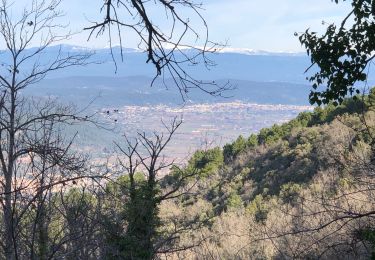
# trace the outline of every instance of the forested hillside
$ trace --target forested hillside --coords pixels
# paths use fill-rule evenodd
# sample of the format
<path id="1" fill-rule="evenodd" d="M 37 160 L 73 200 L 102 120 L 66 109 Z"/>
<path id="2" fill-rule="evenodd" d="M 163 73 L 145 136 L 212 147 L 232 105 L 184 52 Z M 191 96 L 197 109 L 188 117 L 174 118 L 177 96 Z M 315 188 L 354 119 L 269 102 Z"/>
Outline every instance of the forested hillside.
<path id="1" fill-rule="evenodd" d="M 195 152 L 184 167 L 165 163 L 157 156 L 178 128 L 180 122 L 174 121 L 167 136 L 157 135 L 155 140 L 141 134 L 136 142 L 128 141 L 127 149 L 117 145 L 122 154 L 119 158 L 123 171 L 116 180 L 102 182 L 104 191 L 96 185 L 90 188 L 86 185 L 79 185 L 66 191 L 61 200 L 57 197 L 51 200 L 45 228 L 47 240 L 43 243 L 47 251 L 56 247 L 56 241 L 70 240 L 58 253 L 63 255 L 69 252 L 72 258 L 145 259 L 154 258 L 175 259 L 366 259 L 373 256 L 375 244 L 373 226 L 374 198 L 372 178 L 373 170 L 373 138 L 375 122 L 375 90 L 368 96 L 346 99 L 341 106 L 328 105 L 323 108 L 318 107 L 312 112 L 304 112 L 290 122 L 261 130 L 257 135 L 241 136 L 234 142 L 227 145 Z M 157 171 L 165 167 L 170 167 L 171 173 L 162 177 L 156 175 Z M 137 146 L 145 145 L 150 160 L 145 160 Z"/>
<path id="2" fill-rule="evenodd" d="M 341 106 L 328 105 L 324 108 L 316 108 L 314 112 L 301 113 L 296 119 L 284 124 L 261 130 L 259 134 L 246 137 L 240 136 L 235 142 L 225 145 L 223 150 L 217 148 L 196 152 L 190 160 L 188 166 L 177 174 L 186 174 L 199 168 L 198 177 L 190 180 L 189 193 L 176 200 L 161 205 L 161 215 L 167 219 L 172 212 L 181 218 L 196 214 L 205 225 L 182 236 L 178 243 L 186 247 L 194 241 L 197 246 L 174 256 L 201 259 L 268 259 L 272 258 L 303 259 L 357 259 L 368 258 L 372 255 L 374 246 L 373 219 L 373 183 L 371 182 L 373 153 L 372 149 L 374 118 L 373 106 L 374 90 L 369 97 L 345 100 Z M 172 177 L 166 176 L 164 186 L 173 183 Z"/>
<path id="3" fill-rule="evenodd" d="M 264 129 L 247 137 L 242 136 L 223 147 L 210 147 L 195 152 L 184 166 L 164 161 L 162 153 L 182 123 L 176 119 L 169 125 L 165 123 L 165 133 L 150 135 L 140 132 L 136 139 L 124 139 L 122 143 L 116 143 L 118 152 L 116 167 L 109 168 L 93 164 L 76 154 L 59 155 L 68 163 L 53 165 L 53 157 L 32 158 L 34 180 L 26 181 L 30 173 L 26 172 L 20 187 L 23 197 L 14 197 L 18 201 L 15 217 L 18 237 L 14 240 L 22 260 L 34 255 L 46 257 L 76 259 L 366 259 L 373 256 L 375 247 L 373 216 L 375 212 L 373 174 L 375 110 L 375 90 L 367 96 L 358 96 L 346 100 L 339 106 L 329 105 L 317 108 L 312 112 L 304 112 L 290 122 Z M 159 174 L 165 169 L 171 169 L 168 175 Z M 25 160 L 20 166 L 29 164 Z M 46 184 L 38 184 L 37 179 Z M 37 195 L 32 197 L 34 190 Z"/>
<path id="4" fill-rule="evenodd" d="M 107 70 L 99 66 L 109 60 L 96 60 L 94 51 L 61 45 L 77 35 L 70 30 L 60 6 L 61 0 L 4 1 L 0 1 L 0 66 L 0 259 L 13 260 L 38 259 L 130 259 L 375 259 L 375 168 L 375 88 L 368 89 L 372 83 L 371 66 L 375 57 L 375 0 L 331 1 L 337 4 L 345 1 L 349 10 L 339 24 L 322 22 L 326 30 L 322 35 L 308 29 L 295 33 L 310 59 L 305 56 L 249 52 L 245 55 L 225 52 L 227 45 L 210 40 L 202 5 L 192 0 L 128 1 L 100 0 L 96 16 L 86 17 L 85 29 L 88 41 L 103 37 L 110 49 L 98 51 L 99 57 L 107 53 L 117 77 L 104 77 Z M 243 102 L 261 102 L 269 104 L 304 104 L 304 98 L 317 107 L 314 111 L 301 113 L 291 121 L 264 129 L 238 137 L 234 142 L 219 147 L 205 139 L 204 148 L 194 152 L 185 160 L 179 160 L 177 149 L 171 152 L 167 149 L 179 136 L 184 119 L 173 115 L 160 120 L 160 127 L 154 127 L 151 111 L 165 116 L 166 109 L 155 107 L 163 100 L 167 105 L 179 97 L 181 101 L 213 103 L 194 106 L 193 113 L 209 112 L 226 121 L 232 129 L 244 129 L 236 123 L 253 117 L 240 117 L 239 113 L 250 113 L 252 108 L 232 98 L 232 105 L 236 104 L 236 113 L 225 112 L 217 102 L 235 89 L 236 84 Z M 99 133 L 92 138 L 94 143 L 111 143 L 113 151 L 103 150 L 100 159 L 79 142 L 94 128 L 110 132 L 105 139 Z M 151 125 L 152 129 L 116 131 L 116 125 L 130 126 L 131 121 L 118 117 L 126 113 L 118 108 L 126 99 L 132 106 L 126 110 L 136 125 L 142 120 Z M 285 23 L 307 15 L 310 20 L 316 17 L 307 13 L 294 1 Z M 91 91 L 102 90 L 111 102 L 89 110 L 96 98 L 86 91 L 89 86 Z M 263 23 L 282 23 L 280 19 L 263 19 L 257 24 L 245 23 L 251 16 L 247 12 L 242 26 L 264 31 Z M 142 52 L 122 48 L 128 37 L 132 38 Z M 81 1 L 71 1 L 72 9 L 91 9 L 91 5 L 82 5 Z M 216 63 L 209 57 L 216 53 L 224 66 L 214 71 Z M 310 95 L 304 91 L 304 78 L 311 83 Z M 258 115 L 265 124 L 271 115 L 265 112 Z M 208 120 L 202 120 L 201 129 L 211 129 Z M 196 128 L 192 126 L 187 139 L 192 142 Z M 144 63 L 151 64 L 153 75 L 148 80 L 150 69 L 144 69 Z M 244 1 L 237 1 L 234 9 L 242 9 Z M 271 41 L 278 45 L 280 39 L 272 33 Z M 130 64 L 120 63 L 128 53 Z M 297 110 L 279 105 L 275 109 Z M 189 151 L 189 146 L 184 144 L 178 149 Z M 144 115 L 141 119 L 135 115 L 140 109 Z M 160 94 L 166 88 L 174 91 Z M 305 65 L 307 75 L 301 75 Z"/>

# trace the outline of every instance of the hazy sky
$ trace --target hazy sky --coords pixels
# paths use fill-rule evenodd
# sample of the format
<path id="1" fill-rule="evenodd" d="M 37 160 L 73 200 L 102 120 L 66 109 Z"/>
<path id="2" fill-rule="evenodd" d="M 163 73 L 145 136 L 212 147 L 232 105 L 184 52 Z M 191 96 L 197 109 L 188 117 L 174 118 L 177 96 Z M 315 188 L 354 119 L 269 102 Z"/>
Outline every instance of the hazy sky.
<path id="1" fill-rule="evenodd" d="M 348 3 L 337 5 L 328 0 L 195 0 L 203 2 L 204 6 L 203 14 L 208 24 L 210 37 L 213 41 L 223 42 L 227 41 L 231 48 L 247 48 L 260 50 L 277 51 L 300 51 L 302 50 L 296 37 L 293 36 L 294 32 L 300 32 L 309 27 L 319 31 L 322 27 L 322 21 L 331 22 L 340 21 L 347 12 Z M 104 15 L 99 13 L 102 0 L 64 0 L 62 7 L 67 16 L 65 21 L 69 21 L 71 28 L 75 31 L 79 31 L 84 27 L 90 24 L 89 20 L 99 20 Z M 87 42 L 87 31 L 74 37 L 70 42 L 72 44 L 94 47 L 104 47 L 108 45 L 107 38 L 103 37 Z M 164 13 L 160 12 L 153 16 L 154 21 L 164 26 L 166 17 Z M 128 47 L 134 47 L 136 44 L 133 35 L 127 33 L 124 37 Z M 17 4 L 25 3 L 29 3 L 31 0 L 17 0 Z"/>

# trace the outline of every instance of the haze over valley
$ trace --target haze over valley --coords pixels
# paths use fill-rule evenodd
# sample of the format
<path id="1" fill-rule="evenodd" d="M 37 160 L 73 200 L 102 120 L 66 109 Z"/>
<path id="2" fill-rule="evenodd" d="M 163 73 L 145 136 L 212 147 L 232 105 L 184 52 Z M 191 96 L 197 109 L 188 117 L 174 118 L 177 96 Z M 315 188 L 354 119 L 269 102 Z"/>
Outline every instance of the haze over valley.
<path id="1" fill-rule="evenodd" d="M 248 136 L 252 133 L 257 133 L 260 129 L 285 122 L 293 118 L 300 112 L 313 109 L 308 104 L 307 97 L 310 89 L 303 79 L 303 69 L 309 62 L 303 54 L 295 53 L 278 53 L 256 52 L 230 50 L 212 55 L 218 64 L 209 70 L 193 67 L 194 76 L 201 79 L 212 80 L 221 85 L 229 84 L 231 89 L 223 93 L 223 96 L 215 97 L 193 88 L 183 100 L 171 79 L 157 79 L 151 87 L 153 73 L 152 66 L 145 65 L 143 53 L 135 50 L 126 50 L 124 62 L 117 62 L 118 73 L 115 73 L 115 66 L 109 55 L 109 49 L 96 50 L 93 61 L 107 61 L 102 64 L 91 64 L 84 67 L 64 70 L 63 73 L 55 74 L 25 90 L 24 95 L 55 98 L 61 102 L 70 103 L 82 108 L 88 106 L 83 113 L 89 114 L 97 113 L 97 119 L 108 124 L 111 130 L 80 126 L 78 141 L 81 149 L 87 150 L 99 157 L 107 157 L 113 150 L 113 140 L 121 140 L 124 134 L 131 137 L 139 130 L 147 132 L 164 130 L 162 121 L 167 122 L 175 117 L 182 118 L 184 123 L 166 152 L 175 156 L 182 162 L 194 151 L 208 145 L 213 146 L 221 146 L 234 140 L 239 135 Z M 61 48 L 63 54 L 89 50 L 75 46 L 64 45 L 51 47 L 45 52 L 52 56 Z"/>

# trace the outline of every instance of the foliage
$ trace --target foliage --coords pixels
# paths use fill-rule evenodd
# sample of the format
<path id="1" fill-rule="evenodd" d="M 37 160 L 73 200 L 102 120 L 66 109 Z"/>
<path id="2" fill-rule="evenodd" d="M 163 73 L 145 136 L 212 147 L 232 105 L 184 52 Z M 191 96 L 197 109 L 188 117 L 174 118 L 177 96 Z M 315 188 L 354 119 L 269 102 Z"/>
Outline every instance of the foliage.
<path id="1" fill-rule="evenodd" d="M 265 128 L 247 138 L 240 135 L 234 142 L 224 146 L 195 152 L 184 168 L 164 160 L 163 151 L 181 122 L 174 120 L 166 135 L 154 133 L 151 137 L 140 131 L 134 141 L 125 137 L 125 147 L 116 144 L 122 156 L 117 157 L 121 175 L 116 179 L 89 183 L 82 180 L 86 172 L 97 171 L 104 175 L 108 169 L 85 168 L 85 160 L 76 154 L 69 154 L 70 142 L 64 147 L 64 138 L 54 134 L 62 130 L 54 126 L 55 122 L 73 124 L 77 118 L 69 109 L 57 108 L 51 103 L 36 109 L 36 115 L 31 113 L 22 99 L 17 99 L 18 91 L 42 79 L 48 71 L 83 64 L 90 55 L 59 57 L 50 67 L 36 63 L 30 75 L 19 73 L 17 60 L 29 41 L 22 40 L 28 33 L 20 34 L 21 48 L 16 46 L 18 28 L 32 27 L 36 33 L 41 28 L 49 32 L 54 28 L 49 22 L 60 15 L 54 11 L 59 2 L 53 1 L 42 10 L 53 13 L 34 25 L 27 19 L 31 13 L 25 12 L 22 20 L 13 27 L 4 9 L 0 15 L 3 37 L 14 37 L 6 40 L 14 61 L 10 70 L 4 67 L 13 80 L 0 77 L 3 94 L 0 112 L 3 118 L 1 163 L 3 171 L 3 194 L 2 235 L 5 240 L 0 249 L 5 259 L 157 259 L 161 258 L 184 259 L 290 259 L 323 258 L 327 259 L 364 258 L 374 254 L 374 166 L 375 90 L 371 90 L 368 96 L 349 98 L 344 97 L 355 92 L 354 82 L 366 80 L 365 69 L 374 56 L 375 46 L 374 33 L 375 1 L 353 0 L 351 12 L 340 27 L 329 25 L 326 34 L 320 37 L 308 30 L 299 38 L 320 70 L 310 78 L 314 89 L 309 97 L 312 103 L 325 104 L 286 123 Z M 202 85 L 187 75 L 180 64 L 193 62 L 189 57 L 184 61 L 170 60 L 172 52 L 158 56 L 164 45 L 172 40 L 147 18 L 145 1 L 116 1 L 105 1 L 103 8 L 107 11 L 104 23 L 93 24 L 92 31 L 101 33 L 113 24 L 124 26 L 117 15 L 117 10 L 136 10 L 136 17 L 141 22 L 130 26 L 148 34 L 150 40 L 141 39 L 147 47 L 149 59 L 156 67 L 158 76 L 164 68 L 175 69 L 171 74 L 181 80 L 179 87 L 184 97 L 187 93 L 187 82 L 213 95 L 218 95 L 226 88 L 217 89 L 215 84 Z M 173 18 L 191 32 L 192 28 L 178 14 L 174 7 L 187 5 L 193 12 L 200 8 L 189 1 L 160 1 L 153 4 L 161 4 Z M 22 56 L 27 59 L 38 55 L 56 39 L 54 35 L 44 45 L 35 49 L 33 56 Z M 355 17 L 352 28 L 348 30 L 346 21 L 351 17 Z M 170 174 L 165 176 L 159 174 L 162 170 L 170 168 Z M 319 87 L 325 84 L 328 88 L 323 92 Z M 175 50 L 179 51 L 181 46 L 175 42 Z"/>
<path id="2" fill-rule="evenodd" d="M 312 112 L 301 113 L 296 119 L 284 124 L 261 130 L 258 135 L 252 135 L 248 140 L 256 140 L 256 145 L 249 145 L 244 137 L 240 137 L 223 149 L 226 164 L 219 168 L 211 169 L 206 178 L 198 180 L 195 191 L 199 196 L 187 204 L 178 204 L 190 211 L 199 210 L 196 206 L 197 201 L 205 200 L 212 209 L 213 217 L 211 224 L 204 233 L 212 239 L 183 256 L 190 258 L 198 256 L 217 256 L 249 258 L 257 257 L 270 259 L 277 258 L 305 259 L 310 257 L 328 259 L 366 259 L 373 253 L 373 245 L 371 235 L 367 237 L 359 231 L 366 227 L 371 227 L 375 224 L 372 219 L 374 210 L 372 201 L 374 187 L 368 172 L 373 172 L 370 159 L 373 154 L 371 132 L 375 124 L 371 95 L 358 99 L 347 99 L 338 106 L 331 104 L 317 108 Z M 196 234 L 191 234 L 185 239 L 194 239 Z"/>
<path id="3" fill-rule="evenodd" d="M 218 147 L 215 148 L 206 150 L 207 151 L 201 150 L 199 150 L 194 153 L 192 157 L 189 161 L 188 163 L 187 170 L 188 172 L 192 172 L 196 170 L 199 172 L 198 175 L 203 178 L 208 176 L 212 173 L 216 173 L 223 164 L 224 160 L 223 151 Z"/>
<path id="4" fill-rule="evenodd" d="M 246 140 L 241 134 L 232 144 L 226 144 L 223 148 L 223 154 L 225 162 L 227 162 L 231 161 L 235 157 L 242 151 L 246 148 L 247 145 Z"/>
<path id="5" fill-rule="evenodd" d="M 276 124 L 269 128 L 262 128 L 258 134 L 251 134 L 246 141 L 243 136 L 239 136 L 233 143 L 226 144 L 223 148 L 224 161 L 227 163 L 231 162 L 242 153 L 260 145 L 265 145 L 269 146 L 274 144 L 281 140 L 287 140 L 292 133 L 292 130 L 320 125 L 332 122 L 338 115 L 361 113 L 373 109 L 375 105 L 373 96 L 375 91 L 371 90 L 370 95 L 355 99 L 351 98 L 347 98 L 343 100 L 342 104 L 336 105 L 330 103 L 323 107 L 316 107 L 313 112 L 302 112 L 295 118 L 286 123 L 279 125 Z"/>
<path id="6" fill-rule="evenodd" d="M 230 209 L 235 208 L 233 209 L 241 208 L 243 206 L 243 202 L 240 196 L 240 195 L 235 192 L 232 192 L 227 199 L 226 205 L 227 209 Z"/>
<path id="7" fill-rule="evenodd" d="M 331 100 L 336 105 L 343 102 L 347 94 L 353 95 L 355 93 L 359 94 L 360 90 L 355 88 L 355 83 L 367 81 L 367 68 L 374 57 L 375 45 L 375 36 L 374 32 L 375 24 L 375 4 L 373 0 L 351 0 L 351 9 L 340 25 L 332 24 L 328 25 L 325 32 L 321 35 L 308 29 L 299 37 L 300 42 L 306 49 L 311 58 L 312 66 L 317 65 L 318 71 L 308 78 L 312 85 L 313 89 L 309 96 L 311 104 L 328 104 Z M 335 0 L 336 4 L 345 1 Z M 324 90 L 321 88 L 327 86 Z"/>
<path id="8" fill-rule="evenodd" d="M 372 250 L 371 259 L 375 259 L 375 231 L 371 228 L 366 228 L 368 229 L 359 230 L 358 235 L 361 238 L 367 241 L 371 244 Z"/>
<path id="9" fill-rule="evenodd" d="M 296 199 L 298 198 L 299 193 L 302 189 L 301 185 L 294 183 L 288 183 L 281 186 L 280 196 L 284 203 L 296 203 Z"/>
<path id="10" fill-rule="evenodd" d="M 262 195 L 257 195 L 251 202 L 247 207 L 246 210 L 248 213 L 254 216 L 256 221 L 259 222 L 264 222 L 266 221 L 269 210 L 265 201 L 265 200 Z"/>
<path id="11" fill-rule="evenodd" d="M 372 198 L 371 192 L 356 200 L 344 194 L 356 194 L 365 187 L 359 181 L 365 173 L 363 162 L 368 162 L 371 154 L 371 137 L 361 121 L 364 117 L 369 125 L 375 124 L 371 101 L 374 97 L 370 96 L 359 100 L 347 100 L 339 106 L 329 105 L 317 108 L 312 112 L 301 113 L 297 118 L 281 125 L 275 125 L 247 138 L 241 136 L 222 150 L 218 147 L 195 152 L 185 167 L 170 164 L 170 174 L 156 178 L 156 172 L 147 172 L 148 162 L 139 171 L 123 162 L 121 175 L 115 180 L 106 182 L 104 191 L 96 190 L 73 189 L 65 191 L 62 201 L 56 194 L 52 208 L 58 208 L 48 226 L 48 238 L 63 238 L 66 234 L 75 241 L 81 241 L 85 245 L 81 250 L 78 243 L 69 243 L 58 254 L 63 257 L 65 252 L 74 258 L 89 259 L 141 259 L 161 258 L 165 255 L 189 259 L 202 257 L 208 258 L 213 255 L 230 259 L 236 256 L 246 259 L 255 256 L 268 259 L 280 257 L 303 258 L 324 253 L 329 259 L 334 252 L 342 257 L 341 252 L 348 252 L 354 257 L 356 252 L 366 255 L 373 246 L 371 237 L 348 227 L 338 228 L 342 223 L 321 232 L 304 234 L 305 230 L 313 230 L 317 225 L 343 213 L 336 210 L 342 208 L 358 215 L 373 204 L 362 202 Z M 133 143 L 133 148 L 121 150 L 134 165 L 141 160 L 134 156 L 137 146 Z M 348 241 L 359 241 L 368 247 L 366 252 L 359 243 L 347 247 Z M 357 227 L 364 231 L 362 222 L 356 222 L 349 227 Z M 371 220 L 362 221 L 365 227 L 371 227 Z M 42 249 L 49 251 L 53 246 L 47 243 L 40 243 L 48 246 Z M 284 238 L 283 233 L 301 232 Z M 318 241 L 316 247 L 307 247 L 312 241 Z M 335 237 L 329 234 L 331 230 L 340 233 Z M 365 116 L 358 113 L 364 107 Z M 345 245 L 344 249 L 337 249 L 337 245 Z M 31 221 L 35 211 L 29 213 Z M 162 163 L 153 169 L 167 165 Z M 335 249 L 327 249 L 326 244 Z M 301 247 L 296 246 L 298 240 Z M 25 225 L 31 225 L 26 220 Z"/>

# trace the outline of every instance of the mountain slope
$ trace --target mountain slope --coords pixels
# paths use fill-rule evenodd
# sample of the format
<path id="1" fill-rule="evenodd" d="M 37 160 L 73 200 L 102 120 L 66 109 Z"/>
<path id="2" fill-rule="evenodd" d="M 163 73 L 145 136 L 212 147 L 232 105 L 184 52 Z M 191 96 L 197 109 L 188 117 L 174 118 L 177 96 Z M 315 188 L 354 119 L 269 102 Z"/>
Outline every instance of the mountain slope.
<path id="1" fill-rule="evenodd" d="M 185 253 L 184 257 L 191 258 L 198 257 L 253 259 L 367 259 L 374 253 L 373 226 L 374 205 L 371 155 L 371 134 L 374 130 L 375 118 L 373 102 L 375 94 L 373 90 L 370 97 L 365 97 L 364 102 L 348 99 L 340 108 L 330 105 L 323 109 L 318 107 L 314 112 L 304 112 L 295 119 L 282 125 L 261 130 L 258 135 L 252 135 L 248 138 L 240 137 L 234 142 L 225 146 L 223 150 L 216 148 L 195 153 L 185 169 L 186 174 L 198 168 L 200 176 L 189 181 L 195 185 L 187 196 L 162 209 L 169 212 L 174 207 L 185 208 L 184 213 L 195 212 L 200 209 L 202 218 L 210 222 L 209 226 L 200 232 L 211 239 L 190 253 Z M 181 240 L 181 245 L 195 239 L 199 241 L 197 234 L 189 234 Z M 165 185 L 172 183 L 175 175 L 165 177 Z"/>
<path id="2" fill-rule="evenodd" d="M 75 103 L 89 102 L 90 99 L 100 96 L 100 98 L 96 100 L 95 105 L 102 106 L 137 105 L 154 104 L 172 104 L 177 105 L 182 104 L 183 100 L 177 90 L 173 86 L 174 84 L 172 80 L 166 80 L 167 88 L 161 80 L 157 80 L 153 86 L 150 86 L 152 78 L 143 76 L 121 77 L 81 76 L 75 76 L 73 77 L 46 79 L 24 92 L 29 95 L 40 96 L 50 95 L 59 97 L 67 101 Z M 282 82 L 260 82 L 232 79 L 230 82 L 234 89 L 224 93 L 225 97 L 213 97 L 198 90 L 193 90 L 188 94 L 189 102 L 197 103 L 214 102 L 228 102 L 239 100 L 245 102 L 263 104 L 308 105 L 307 96 L 310 88 L 306 85 Z M 224 84 L 228 81 L 218 79 L 218 84 Z"/>

